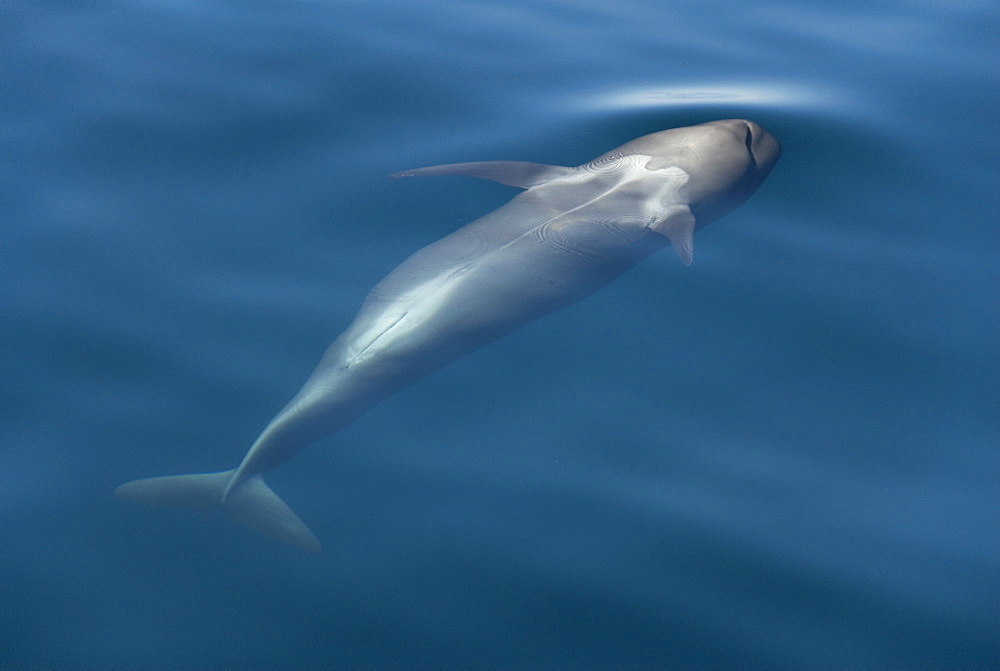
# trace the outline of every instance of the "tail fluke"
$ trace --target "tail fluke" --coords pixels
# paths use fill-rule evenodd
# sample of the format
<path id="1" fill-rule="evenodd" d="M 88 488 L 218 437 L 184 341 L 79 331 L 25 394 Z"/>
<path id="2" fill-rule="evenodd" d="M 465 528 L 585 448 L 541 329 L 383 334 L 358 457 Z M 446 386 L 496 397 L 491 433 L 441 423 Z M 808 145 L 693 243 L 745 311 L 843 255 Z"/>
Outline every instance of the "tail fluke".
<path id="1" fill-rule="evenodd" d="M 266 484 L 261 475 L 255 475 L 234 490 L 230 491 L 223 506 L 223 510 L 230 518 L 255 530 L 277 541 L 296 546 L 313 553 L 318 553 L 321 548 L 319 541 L 313 533 L 301 520 Z"/>
<path id="2" fill-rule="evenodd" d="M 132 481 L 119 486 L 114 492 L 117 498 L 158 507 L 169 507 L 201 512 L 221 510 L 230 518 L 273 539 L 314 553 L 320 551 L 320 542 L 301 520 L 264 482 L 260 475 L 255 475 L 227 493 L 223 504 L 223 498 L 229 483 L 235 473 L 235 469 L 226 472 L 158 477 Z"/>

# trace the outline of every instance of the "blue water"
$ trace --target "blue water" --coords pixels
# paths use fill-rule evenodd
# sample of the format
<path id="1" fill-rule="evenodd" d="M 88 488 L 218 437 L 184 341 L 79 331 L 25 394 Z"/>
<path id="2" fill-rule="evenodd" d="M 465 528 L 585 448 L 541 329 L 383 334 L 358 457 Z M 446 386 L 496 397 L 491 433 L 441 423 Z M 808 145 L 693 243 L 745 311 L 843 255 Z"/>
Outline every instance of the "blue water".
<path id="1" fill-rule="evenodd" d="M 999 5 L 985 0 L 859 2 L 571 0 L 431 2 L 302 0 L 79 2 L 13 0 L 0 6 L 0 327 L 5 351 L 0 374 L 0 668 L 186 668 L 229 667 L 650 669 L 655 668 L 990 668 L 1000 663 L 1000 484 L 998 164 Z M 444 162 L 511 158 L 575 166 L 644 133 L 730 116 L 755 119 L 781 139 L 785 155 L 758 193 L 742 208 L 697 234 L 695 265 L 686 269 L 667 249 L 602 292 L 480 351 L 392 398 L 353 425 L 270 474 L 267 480 L 325 543 L 318 557 L 277 545 L 221 518 L 144 508 L 114 500 L 114 487 L 132 478 L 233 468 L 267 420 L 295 393 L 328 343 L 348 324 L 368 288 L 410 253 L 507 201 L 516 190 L 460 177 L 388 181 L 393 171 Z"/>

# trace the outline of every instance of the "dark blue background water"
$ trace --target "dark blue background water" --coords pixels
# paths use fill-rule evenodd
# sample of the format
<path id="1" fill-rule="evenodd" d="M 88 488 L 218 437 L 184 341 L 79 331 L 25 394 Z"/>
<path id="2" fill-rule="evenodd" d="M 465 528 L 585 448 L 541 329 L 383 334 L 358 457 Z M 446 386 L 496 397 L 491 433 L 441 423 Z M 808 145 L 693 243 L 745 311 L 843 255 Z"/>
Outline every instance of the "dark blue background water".
<path id="1" fill-rule="evenodd" d="M 0 316 L 4 349 L 0 446 L 0 667 L 316 666 L 385 668 L 988 667 L 998 664 L 1000 477 L 998 402 L 998 8 L 986 0 L 868 2 L 272 1 L 13 2 L 0 6 Z M 131 478 L 232 468 L 267 421 L 291 397 L 372 284 L 414 250 L 507 201 L 515 190 L 461 178 L 388 181 L 392 171 L 442 162 L 511 158 L 575 166 L 643 133 L 729 116 L 756 119 L 782 140 L 785 156 L 755 198 L 699 235 L 691 269 L 666 251 L 594 297 L 529 327 L 418 384 L 270 475 L 268 481 L 324 541 L 324 554 L 308 557 L 217 518 L 130 506 L 112 498 L 113 487 Z"/>

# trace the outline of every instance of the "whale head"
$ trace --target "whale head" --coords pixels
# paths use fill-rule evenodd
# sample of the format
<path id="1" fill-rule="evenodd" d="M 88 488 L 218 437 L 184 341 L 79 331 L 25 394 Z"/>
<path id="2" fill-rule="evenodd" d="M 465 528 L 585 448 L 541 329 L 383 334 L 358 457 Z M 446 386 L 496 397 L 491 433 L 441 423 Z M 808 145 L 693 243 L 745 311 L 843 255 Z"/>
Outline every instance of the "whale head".
<path id="1" fill-rule="evenodd" d="M 393 177 L 453 174 L 475 176 L 534 191 L 532 203 L 544 202 L 549 209 L 569 208 L 579 217 L 581 207 L 598 203 L 603 210 L 599 216 L 617 215 L 630 220 L 643 219 L 646 228 L 667 238 L 685 264 L 692 263 L 694 230 L 723 216 L 747 200 L 763 182 L 779 158 L 782 150 L 776 138 L 756 123 L 740 119 L 729 119 L 661 131 L 640 137 L 577 167 L 556 166 L 522 161 L 492 161 L 449 164 L 421 168 L 395 173 Z M 565 197 L 561 193 L 570 185 L 582 187 L 583 191 L 570 189 Z"/>
<path id="2" fill-rule="evenodd" d="M 646 166 L 649 171 L 674 167 L 681 168 L 689 177 L 681 192 L 695 218 L 697 228 L 721 217 L 736 208 L 751 196 L 765 179 L 781 155 L 781 147 L 774 136 L 757 123 L 741 119 L 727 119 L 687 127 L 671 129 L 643 136 L 621 146 L 609 154 L 643 154 L 653 157 Z"/>

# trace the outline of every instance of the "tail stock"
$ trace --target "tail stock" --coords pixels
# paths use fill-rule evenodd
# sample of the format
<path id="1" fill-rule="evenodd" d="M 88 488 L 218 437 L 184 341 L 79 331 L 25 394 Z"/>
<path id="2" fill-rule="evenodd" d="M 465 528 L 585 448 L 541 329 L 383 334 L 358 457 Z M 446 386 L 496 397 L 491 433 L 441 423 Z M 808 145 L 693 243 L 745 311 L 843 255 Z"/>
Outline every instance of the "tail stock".
<path id="1" fill-rule="evenodd" d="M 265 483 L 261 475 L 254 475 L 230 490 L 229 485 L 237 469 L 233 469 L 225 472 L 157 477 L 131 481 L 120 486 L 114 491 L 117 498 L 158 507 L 169 507 L 201 512 L 223 511 L 228 517 L 273 539 L 315 553 L 320 551 L 320 542 L 301 520 Z"/>

